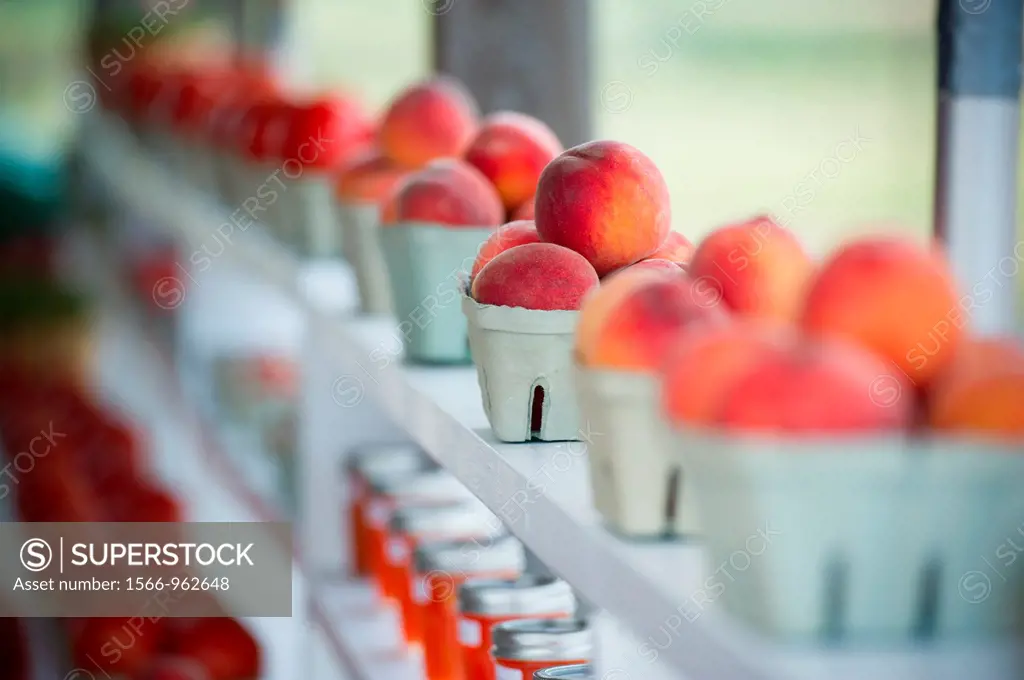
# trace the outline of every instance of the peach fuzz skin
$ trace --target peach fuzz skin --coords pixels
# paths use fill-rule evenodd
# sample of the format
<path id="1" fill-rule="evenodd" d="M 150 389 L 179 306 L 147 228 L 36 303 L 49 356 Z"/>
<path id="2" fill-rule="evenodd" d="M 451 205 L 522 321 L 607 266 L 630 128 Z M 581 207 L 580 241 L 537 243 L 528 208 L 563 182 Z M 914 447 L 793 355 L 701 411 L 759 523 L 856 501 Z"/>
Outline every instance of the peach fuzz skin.
<path id="1" fill-rule="evenodd" d="M 675 425 L 708 426 L 714 423 L 726 392 L 733 380 L 767 357 L 779 357 L 795 348 L 799 340 L 798 334 L 790 327 L 751 319 L 735 318 L 732 322 L 725 324 L 696 325 L 682 336 L 669 353 L 663 367 L 662 394 L 663 411 Z"/>
<path id="2" fill-rule="evenodd" d="M 406 173 L 406 172 L 378 152 L 369 152 L 361 155 L 343 168 L 339 173 L 335 193 L 337 198 L 346 202 L 379 203 L 391 193 Z"/>
<path id="3" fill-rule="evenodd" d="M 814 270 L 813 262 L 794 235 L 768 217 L 760 216 L 743 222 L 722 227 L 708 234 L 698 245 L 687 268 L 692 277 L 718 292 L 727 306 L 738 314 L 782 321 L 794 321 L 800 313 L 808 282 Z"/>
<path id="4" fill-rule="evenodd" d="M 688 265 L 690 262 L 695 251 L 695 246 L 684 236 L 678 232 L 669 232 L 664 243 L 652 254 L 646 259 L 650 260 L 655 259 L 666 260 L 681 265 Z"/>
<path id="5" fill-rule="evenodd" d="M 533 220 L 522 220 L 508 223 L 502 226 L 483 243 L 480 248 L 472 269 L 471 278 L 475 278 L 482 268 L 495 257 L 506 250 L 521 245 L 540 242 Z"/>
<path id="6" fill-rule="evenodd" d="M 661 271 L 643 270 L 627 271 L 610 278 L 593 294 L 585 300 L 576 334 L 576 358 L 581 365 L 615 370 L 649 372 L 658 370 L 681 331 L 698 322 L 705 323 L 727 322 L 728 314 L 715 298 L 698 287 L 683 273 L 669 274 Z"/>
<path id="7" fill-rule="evenodd" d="M 838 250 L 822 267 L 810 285 L 800 324 L 808 334 L 843 338 L 864 346 L 895 365 L 919 388 L 924 388 L 951 363 L 956 353 L 969 313 L 962 310 L 953 278 L 942 253 L 922 247 L 908 240 L 890 237 L 869 237 L 850 242 Z"/>
<path id="8" fill-rule="evenodd" d="M 883 380 L 890 384 L 902 384 L 902 377 L 883 361 L 861 347 L 836 341 L 805 340 L 802 344 L 785 353 L 772 352 L 734 376 L 724 393 L 715 421 L 718 426 L 728 430 L 767 433 L 863 434 L 899 431 L 909 427 L 917 410 L 913 391 L 897 388 L 898 398 L 891 401 L 878 400 L 878 381 Z"/>
<path id="9" fill-rule="evenodd" d="M 666 259 L 648 258 L 623 268 L 610 273 L 605 276 L 603 280 L 606 280 L 621 273 L 626 271 L 645 270 L 661 271 L 672 274 L 683 274 L 684 270 L 677 264 Z"/>
<path id="10" fill-rule="evenodd" d="M 425 168 L 410 175 L 402 183 L 395 198 L 394 217 L 399 222 L 415 221 L 454 227 L 495 227 L 501 224 L 503 211 L 500 200 L 494 188 L 475 168 L 458 159 L 443 159 L 431 163 Z"/>
<path id="11" fill-rule="evenodd" d="M 554 244 L 531 243 L 510 248 L 499 254 L 484 267 L 473 281 L 471 292 L 474 299 L 482 304 L 538 310 L 578 310 L 585 295 L 599 284 L 599 280 L 591 264 L 578 253 Z"/>
<path id="12" fill-rule="evenodd" d="M 563 146 L 553 131 L 540 120 L 524 114 L 512 112 L 497 112 L 484 118 L 477 134 L 465 152 L 465 160 L 475 167 L 495 185 L 507 210 L 514 210 L 530 199 L 536 191 L 539 178 L 546 165 L 563 151 Z"/>
<path id="13" fill-rule="evenodd" d="M 595 141 L 573 147 L 552 160 L 541 174 L 535 200 L 535 222 L 543 240 L 573 249 L 588 259 L 600 276 L 648 257 L 663 244 L 669 232 L 671 217 L 668 189 L 660 172 L 649 158 L 630 145 L 612 141 Z"/>
<path id="14" fill-rule="evenodd" d="M 462 84 L 454 79 L 442 76 L 415 85 L 402 92 L 392 101 L 383 115 L 378 132 L 378 143 L 384 154 L 397 164 L 408 169 L 418 169 L 434 159 L 461 156 L 477 131 L 479 114 L 476 103 Z"/>
<path id="15" fill-rule="evenodd" d="M 928 422 L 934 429 L 978 436 L 1024 440 L 1024 347 L 1017 341 L 1007 338 L 970 339 L 964 341 L 951 365 L 933 383 L 928 392 Z"/>

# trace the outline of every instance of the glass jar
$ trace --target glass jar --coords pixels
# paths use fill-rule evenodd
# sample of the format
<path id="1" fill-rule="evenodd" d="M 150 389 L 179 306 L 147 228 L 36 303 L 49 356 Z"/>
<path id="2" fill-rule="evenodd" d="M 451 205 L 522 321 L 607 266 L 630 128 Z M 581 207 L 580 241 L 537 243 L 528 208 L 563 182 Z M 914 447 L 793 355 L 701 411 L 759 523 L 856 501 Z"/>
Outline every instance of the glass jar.
<path id="1" fill-rule="evenodd" d="M 441 505 L 412 505 L 396 509 L 390 521 L 384 571 L 387 589 L 396 593 L 400 606 L 403 632 L 406 640 L 411 646 L 420 646 L 422 642 L 423 621 L 420 608 L 414 598 L 414 566 L 412 556 L 417 547 L 429 541 L 441 541 L 477 539 L 482 543 L 507 534 L 506 530 L 498 518 L 477 500 Z"/>
<path id="2" fill-rule="evenodd" d="M 352 575 L 363 577 L 369 576 L 368 534 L 366 519 L 367 504 L 370 496 L 370 480 L 384 480 L 406 476 L 432 468 L 432 462 L 417 445 L 409 443 L 380 443 L 360 446 L 349 453 L 343 472 L 348 491 L 347 504 L 344 512 L 348 521 Z"/>
<path id="3" fill-rule="evenodd" d="M 423 626 L 423 641 L 425 672 L 428 680 L 466 680 L 458 637 L 458 623 L 457 588 L 468 579 L 515 579 L 520 577 L 525 568 L 525 551 L 520 541 L 511 535 L 500 538 L 441 543 L 429 543 L 419 546 L 414 553 L 413 601 L 419 607 L 422 620 L 430 624 Z"/>
<path id="4" fill-rule="evenodd" d="M 398 593 L 392 588 L 393 580 L 385 579 L 386 556 L 388 525 L 395 510 L 401 507 L 432 504 L 443 505 L 455 502 L 475 500 L 473 496 L 459 480 L 445 470 L 433 469 L 406 475 L 369 480 L 370 493 L 367 500 L 365 513 L 366 527 L 367 565 L 372 579 L 383 602 L 398 603 Z"/>
<path id="5" fill-rule="evenodd" d="M 466 678 L 470 680 L 496 680 L 494 663 L 491 656 L 493 626 L 501 622 L 522 619 L 573 617 L 578 603 L 568 583 L 553 577 L 527 574 L 516 580 L 467 580 L 458 590 L 459 617 L 458 634 Z"/>
<path id="6" fill-rule="evenodd" d="M 593 635 L 591 627 L 587 622 L 579 619 L 525 619 L 504 622 L 494 626 L 492 632 L 493 646 L 491 652 L 494 660 L 496 680 L 532 680 L 535 673 L 559 664 L 577 665 L 590 663 L 593 649 Z"/>

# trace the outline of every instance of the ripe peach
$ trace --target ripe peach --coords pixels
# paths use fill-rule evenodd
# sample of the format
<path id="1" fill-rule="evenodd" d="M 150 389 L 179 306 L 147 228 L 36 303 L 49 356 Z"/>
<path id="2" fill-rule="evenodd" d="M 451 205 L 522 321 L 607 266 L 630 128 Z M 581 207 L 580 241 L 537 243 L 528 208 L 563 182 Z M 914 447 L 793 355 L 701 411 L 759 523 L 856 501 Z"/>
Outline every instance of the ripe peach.
<path id="1" fill-rule="evenodd" d="M 898 430 L 910 426 L 916 408 L 913 392 L 901 389 L 905 380 L 887 364 L 864 348 L 834 340 L 807 340 L 802 345 L 784 353 L 771 352 L 736 375 L 725 391 L 716 422 L 727 429 L 782 433 L 819 433 L 826 434 Z M 881 382 L 895 387 L 897 398 L 889 400 L 878 399 Z"/>
<path id="2" fill-rule="evenodd" d="M 620 273 L 625 271 L 646 270 L 662 271 L 670 274 L 683 274 L 684 272 L 680 266 L 666 259 L 654 258 L 648 258 L 608 274 L 604 278 L 605 280 Z"/>
<path id="3" fill-rule="evenodd" d="M 336 197 L 349 202 L 361 202 L 372 203 L 379 202 L 388 196 L 406 173 L 378 151 L 370 151 L 362 154 L 342 168 L 338 175 L 336 187 Z"/>
<path id="4" fill-rule="evenodd" d="M 692 258 L 696 246 L 680 233 L 675 231 L 669 233 L 662 245 L 651 255 L 646 259 L 663 259 L 681 265 L 688 265 Z"/>
<path id="5" fill-rule="evenodd" d="M 497 226 L 501 223 L 504 213 L 499 196 L 493 186 L 474 168 L 461 160 L 453 159 L 442 159 L 431 163 L 426 167 L 410 175 L 402 184 L 396 198 L 395 216 L 400 221 L 426 222 L 450 226 L 469 226 L 476 227 Z"/>
<path id="6" fill-rule="evenodd" d="M 499 254 L 513 247 L 526 244 L 540 242 L 540 238 L 537 232 L 533 220 L 523 220 L 508 223 L 502 226 L 483 243 L 480 248 L 472 269 L 471 278 L 475 278 L 482 268 L 495 257 Z"/>
<path id="7" fill-rule="evenodd" d="M 585 295 L 600 284 L 597 275 L 590 263 L 576 252 L 554 244 L 542 243 L 530 243 L 510 248 L 499 254 L 486 264 L 472 283 L 472 294 L 475 300 L 483 304 L 539 310 L 578 310 Z"/>
<path id="8" fill-rule="evenodd" d="M 386 156 L 399 165 L 411 169 L 418 169 L 436 158 L 461 156 L 477 131 L 479 110 L 471 95 L 460 82 L 449 77 L 440 76 L 417 84 L 400 93 L 389 105 L 383 115 L 378 134 L 379 145 Z"/>
<path id="9" fill-rule="evenodd" d="M 930 388 L 928 422 L 937 430 L 1015 437 L 1024 436 L 1024 348 L 1016 341 L 1004 338 L 987 339 L 965 339 L 950 366 L 934 380 Z"/>
<path id="10" fill-rule="evenodd" d="M 699 285 L 708 287 L 723 299 L 730 309 L 741 314 L 786 321 L 795 319 L 799 314 L 808 280 L 813 271 L 813 263 L 793 234 L 766 216 L 759 216 L 752 219 L 717 229 L 702 240 L 697 247 L 688 266 L 688 272 Z"/>
<path id="11" fill-rule="evenodd" d="M 681 331 L 696 322 L 718 323 L 728 319 L 728 315 L 715 298 L 699 288 L 683 273 L 668 274 L 664 271 L 640 270 L 623 272 L 611 278 L 584 302 L 576 335 L 576 359 L 583 365 L 631 371 L 654 371 L 659 367 Z"/>
<path id="12" fill-rule="evenodd" d="M 510 221 L 530 220 L 534 220 L 535 216 L 535 196 L 531 194 L 530 198 L 514 209 L 510 214 Z"/>
<path id="13" fill-rule="evenodd" d="M 660 247 L 669 232 L 671 217 L 668 189 L 660 172 L 650 159 L 632 146 L 615 141 L 596 141 L 579 145 L 564 152 L 548 164 L 539 180 L 535 203 L 537 229 L 543 240 L 573 249 L 588 258 L 600 276 L 648 257 Z"/>
<path id="14" fill-rule="evenodd" d="M 522 205 L 534 195 L 540 175 L 548 163 L 563 151 L 563 146 L 553 131 L 540 120 L 524 114 L 512 112 L 498 112 L 485 117 L 477 134 L 465 152 L 465 160 L 474 166 L 496 186 L 506 208 L 511 211 Z"/>
<path id="15" fill-rule="evenodd" d="M 178 629 L 169 643 L 169 653 L 198 662 L 207 672 L 212 680 L 234 680 L 260 677 L 263 666 L 262 651 L 258 643 L 238 621 L 232 618 L 205 618 L 192 620 L 191 625 Z"/>
<path id="16" fill-rule="evenodd" d="M 709 425 L 714 422 L 722 405 L 722 401 L 733 380 L 747 371 L 757 362 L 792 351 L 798 341 L 798 335 L 788 327 L 765 322 L 760 320 L 735 318 L 731 323 L 696 325 L 670 350 L 663 368 L 662 395 L 663 412 L 676 424 Z"/>
<path id="17" fill-rule="evenodd" d="M 802 326 L 808 333 L 842 337 L 858 343 L 891 361 L 919 387 L 925 387 L 950 364 L 956 354 L 965 322 L 957 297 L 957 288 L 944 257 L 936 250 L 929 250 L 905 239 L 892 237 L 869 237 L 854 241 L 842 247 L 826 262 L 810 285 L 803 313 Z"/>

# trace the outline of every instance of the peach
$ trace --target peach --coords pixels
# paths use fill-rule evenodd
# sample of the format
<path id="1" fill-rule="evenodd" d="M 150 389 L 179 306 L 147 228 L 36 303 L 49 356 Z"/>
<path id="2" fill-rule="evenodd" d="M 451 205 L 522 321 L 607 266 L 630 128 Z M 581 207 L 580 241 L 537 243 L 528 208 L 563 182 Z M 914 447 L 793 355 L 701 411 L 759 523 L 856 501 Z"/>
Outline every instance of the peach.
<path id="1" fill-rule="evenodd" d="M 501 225 L 504 213 L 500 199 L 491 183 L 474 168 L 463 161 L 455 159 L 441 159 L 433 162 L 423 169 L 411 174 L 401 185 L 396 197 L 395 216 L 399 221 L 412 221 L 454 226 L 488 227 Z"/>
<path id="2" fill-rule="evenodd" d="M 483 243 L 480 248 L 472 269 L 471 278 L 475 278 L 482 268 L 495 257 L 508 249 L 521 245 L 540 242 L 540 238 L 537 232 L 533 220 L 512 221 L 502 226 Z"/>
<path id="3" fill-rule="evenodd" d="M 487 263 L 473 281 L 472 292 L 474 299 L 483 304 L 539 310 L 578 310 L 585 295 L 600 284 L 597 274 L 586 259 L 574 251 L 554 244 L 542 243 L 528 243 L 507 249 Z"/>
<path id="4" fill-rule="evenodd" d="M 1004 436 L 1024 437 L 1024 348 L 1015 340 L 1005 338 L 971 339 L 963 341 L 952 363 L 932 384 L 930 388 L 928 422 L 936 430 Z"/>
<path id="5" fill-rule="evenodd" d="M 661 259 L 670 261 L 679 265 L 689 265 L 696 247 L 687 238 L 678 232 L 669 232 L 669 233 L 662 245 L 651 255 L 646 259 Z"/>
<path id="6" fill-rule="evenodd" d="M 460 82 L 449 77 L 440 76 L 417 84 L 400 93 L 388 106 L 382 117 L 377 140 L 384 154 L 399 165 L 410 169 L 419 169 L 434 159 L 461 156 L 476 133 L 478 126 L 478 108 L 471 95 Z"/>
<path id="7" fill-rule="evenodd" d="M 684 329 L 697 322 L 719 323 L 728 319 L 728 315 L 715 298 L 699 288 L 682 272 L 670 274 L 660 270 L 627 270 L 609 279 L 585 301 L 576 333 L 576 359 L 583 365 L 630 371 L 651 372 L 659 368 L 670 348 Z"/>
<path id="8" fill-rule="evenodd" d="M 733 377 L 724 392 L 716 421 L 721 428 L 766 433 L 861 433 L 900 430 L 910 426 L 917 406 L 913 392 L 902 388 L 906 380 L 880 358 L 863 348 L 836 340 L 815 340 L 811 339 L 785 353 L 772 351 Z M 881 384 L 892 387 L 897 398 L 879 399 Z"/>
<path id="9" fill-rule="evenodd" d="M 600 276 L 648 257 L 660 247 L 669 232 L 671 217 L 668 189 L 661 173 L 649 158 L 630 145 L 612 141 L 596 141 L 579 145 L 564 152 L 549 163 L 543 172 L 538 183 L 535 206 L 537 228 L 542 240 L 574 249 L 588 259 Z"/>
<path id="10" fill-rule="evenodd" d="M 652 258 L 648 258 L 606 275 L 604 278 L 607 279 L 620 273 L 625 271 L 644 270 L 649 270 L 660 271 L 672 274 L 683 274 L 684 272 L 680 266 L 666 259 Z"/>
<path id="11" fill-rule="evenodd" d="M 496 186 L 506 208 L 511 211 L 522 205 L 534 195 L 540 175 L 548 163 L 563 151 L 563 146 L 553 131 L 540 120 L 524 114 L 512 112 L 498 112 L 485 117 L 477 134 L 465 152 L 465 160 L 474 166 Z"/>
<path id="12" fill-rule="evenodd" d="M 528 220 L 534 220 L 535 216 L 535 196 L 531 195 L 525 202 L 510 212 L 511 221 Z"/>
<path id="13" fill-rule="evenodd" d="M 362 154 L 347 164 L 339 173 L 336 186 L 336 195 L 339 199 L 349 202 L 379 203 L 385 199 L 398 184 L 406 172 L 377 151 L 370 151 Z"/>
<path id="14" fill-rule="evenodd" d="M 739 314 L 784 321 L 795 320 L 799 314 L 808 281 L 813 272 L 813 263 L 793 234 L 766 216 L 758 216 L 753 219 L 719 228 L 704 238 L 697 247 L 688 266 L 688 272 L 699 285 L 708 287 L 721 297 L 728 307 Z"/>
<path id="15" fill-rule="evenodd" d="M 890 361 L 919 387 L 925 387 L 949 365 L 956 353 L 966 323 L 957 298 L 957 288 L 945 259 L 936 249 L 929 250 L 903 238 L 878 236 L 859 239 L 840 248 L 823 266 L 809 286 L 801 323 L 807 333 L 841 337 L 858 343 Z"/>
<path id="16" fill-rule="evenodd" d="M 707 426 L 714 423 L 731 382 L 752 368 L 755 363 L 793 350 L 798 341 L 798 336 L 790 327 L 747 318 L 735 318 L 732 323 L 697 325 L 672 348 L 663 367 L 662 398 L 663 412 L 676 424 L 699 425 Z"/>

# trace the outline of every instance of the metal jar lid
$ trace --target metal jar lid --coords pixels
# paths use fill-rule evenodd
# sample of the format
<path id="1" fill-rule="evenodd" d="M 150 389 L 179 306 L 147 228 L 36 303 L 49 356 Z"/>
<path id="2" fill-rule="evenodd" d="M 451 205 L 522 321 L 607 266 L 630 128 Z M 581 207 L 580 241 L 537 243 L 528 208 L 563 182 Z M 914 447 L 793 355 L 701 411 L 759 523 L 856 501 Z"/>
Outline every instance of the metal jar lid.
<path id="1" fill-rule="evenodd" d="M 476 536 L 495 536 L 507 533 L 500 520 L 481 503 L 475 499 L 469 501 L 461 501 L 438 504 L 434 503 L 401 505 L 392 513 L 389 523 L 389 529 L 395 533 L 417 537 L 458 538 Z"/>
<path id="2" fill-rule="evenodd" d="M 504 622 L 496 625 L 492 628 L 493 656 L 497 659 L 528 661 L 558 661 L 589 660 L 593 649 L 593 636 L 591 627 L 586 621 L 570 618 L 562 619 L 523 619 Z"/>
<path id="3" fill-rule="evenodd" d="M 574 613 L 577 601 L 568 583 L 554 577 L 526 574 L 517 579 L 471 579 L 460 585 L 458 593 L 459 610 L 463 613 L 489 617 L 520 616 L 526 617 L 562 613 Z"/>
<path id="4" fill-rule="evenodd" d="M 449 472 L 439 468 L 398 476 L 388 476 L 368 480 L 373 493 L 394 499 L 399 502 L 430 501 L 428 502 L 467 500 L 474 498 L 471 492 L 456 478 Z"/>
<path id="5" fill-rule="evenodd" d="M 419 446 L 409 443 L 375 443 L 360 446 L 352 450 L 344 466 L 346 473 L 355 472 L 369 478 L 380 475 L 392 475 L 415 472 L 432 468 L 433 462 Z"/>
<path id="6" fill-rule="evenodd" d="M 511 535 L 505 534 L 497 537 L 484 537 L 467 540 L 436 542 L 425 543 L 416 548 L 414 555 L 414 564 L 418 573 L 426 574 L 439 572 L 460 575 L 468 578 L 475 574 L 493 574 L 502 572 L 521 573 L 525 568 L 525 551 L 520 541 Z"/>
<path id="7" fill-rule="evenodd" d="M 572 665 L 558 666 L 537 671 L 533 675 L 533 680 L 593 680 L 594 676 L 591 664 L 570 664 Z"/>

